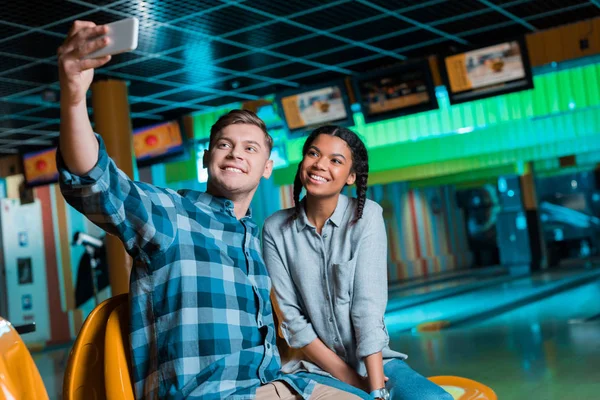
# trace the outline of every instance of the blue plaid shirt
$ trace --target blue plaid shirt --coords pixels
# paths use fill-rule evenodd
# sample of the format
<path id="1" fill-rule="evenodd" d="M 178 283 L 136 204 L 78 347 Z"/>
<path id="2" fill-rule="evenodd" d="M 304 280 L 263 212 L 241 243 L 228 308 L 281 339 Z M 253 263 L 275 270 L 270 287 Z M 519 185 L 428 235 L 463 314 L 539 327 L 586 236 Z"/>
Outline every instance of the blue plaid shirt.
<path id="1" fill-rule="evenodd" d="M 252 221 L 250 212 L 240 220 L 235 217 L 232 201 L 195 191 L 173 191 L 130 180 L 107 155 L 102 139 L 98 136 L 100 150 L 97 164 L 86 176 L 77 176 L 67 171 L 59 151 L 57 157 L 62 192 L 67 202 L 104 230 L 119 237 L 134 260 L 130 283 L 131 341 L 134 386 L 137 398 L 251 399 L 260 385 L 275 380 L 284 380 L 305 398 L 309 397 L 316 383 L 308 378 L 281 374 L 270 295 L 271 285 L 261 254 L 257 225 Z"/>

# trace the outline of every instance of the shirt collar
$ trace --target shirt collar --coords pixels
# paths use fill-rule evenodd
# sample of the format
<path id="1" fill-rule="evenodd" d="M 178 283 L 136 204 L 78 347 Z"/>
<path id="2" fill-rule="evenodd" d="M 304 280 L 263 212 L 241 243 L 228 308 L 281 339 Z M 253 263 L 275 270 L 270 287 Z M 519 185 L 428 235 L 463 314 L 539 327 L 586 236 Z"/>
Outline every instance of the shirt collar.
<path id="1" fill-rule="evenodd" d="M 235 217 L 234 208 L 234 203 L 230 200 L 222 197 L 214 196 L 208 193 L 186 189 L 179 191 L 182 196 L 190 200 L 195 204 L 200 203 L 207 205 L 213 210 L 217 212 L 225 212 Z M 252 208 L 249 207 L 246 214 L 243 219 L 252 219 Z"/>
<path id="2" fill-rule="evenodd" d="M 340 194 L 336 207 L 333 213 L 328 220 L 332 222 L 337 228 L 341 225 L 345 212 L 346 212 L 349 201 L 348 197 L 343 194 Z M 301 201 L 302 205 L 299 216 L 296 220 L 296 226 L 298 231 L 302 230 L 307 226 L 314 227 L 309 221 L 306 214 L 304 206 L 305 204 L 305 197 Z"/>

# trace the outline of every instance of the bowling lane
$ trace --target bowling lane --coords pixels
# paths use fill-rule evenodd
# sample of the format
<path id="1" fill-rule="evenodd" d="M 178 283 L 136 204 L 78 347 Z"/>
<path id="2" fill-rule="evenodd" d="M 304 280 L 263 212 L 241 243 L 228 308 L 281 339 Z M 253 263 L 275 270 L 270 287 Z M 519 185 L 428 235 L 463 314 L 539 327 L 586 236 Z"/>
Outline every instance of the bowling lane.
<path id="1" fill-rule="evenodd" d="M 457 279 L 417 287 L 399 292 L 391 292 L 389 296 L 387 312 L 391 312 L 429 302 L 465 293 L 470 291 L 477 290 L 505 283 L 518 278 L 505 272 L 504 274 L 486 274 L 470 275 Z"/>
<path id="2" fill-rule="evenodd" d="M 563 324 L 567 322 L 571 324 L 584 324 L 590 322 L 595 321 L 600 313 L 600 278 L 590 283 L 563 292 L 547 298 L 518 308 L 512 311 L 478 322 L 473 322 L 462 326 L 465 327 L 489 327 L 525 325 L 527 326 L 545 324 Z"/>
<path id="3" fill-rule="evenodd" d="M 499 266 L 492 266 L 494 267 L 489 267 L 473 269 L 466 269 L 441 273 L 429 276 L 421 277 L 399 282 L 391 283 L 388 289 L 390 292 L 399 292 L 429 285 L 457 280 L 465 279 L 477 276 L 500 275 L 508 273 L 505 267 Z"/>
<path id="4" fill-rule="evenodd" d="M 492 286 L 450 297 L 387 313 L 385 318 L 387 327 L 391 334 L 409 331 L 423 323 L 435 321 L 450 321 L 452 327 L 492 317 L 501 313 L 551 295 L 559 291 L 566 290 L 578 285 L 582 285 L 600 277 L 600 268 L 592 269 L 562 269 L 539 273 L 517 279 L 498 285 Z"/>

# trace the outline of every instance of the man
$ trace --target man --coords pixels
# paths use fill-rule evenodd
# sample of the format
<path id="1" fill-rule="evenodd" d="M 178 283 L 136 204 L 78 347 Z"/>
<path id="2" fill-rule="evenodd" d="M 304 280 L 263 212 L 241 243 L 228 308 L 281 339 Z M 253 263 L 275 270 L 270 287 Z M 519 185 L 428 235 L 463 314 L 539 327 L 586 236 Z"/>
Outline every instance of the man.
<path id="1" fill-rule="evenodd" d="M 119 237 L 134 260 L 130 288 L 133 380 L 137 398 L 267 399 L 292 398 L 357 398 L 351 394 L 320 384 L 309 375 L 282 375 L 269 294 L 271 286 L 260 252 L 257 226 L 251 219 L 250 204 L 261 178 L 270 178 L 273 163 L 269 159 L 272 141 L 263 122 L 251 112 L 236 110 L 220 118 L 211 129 L 209 149 L 203 157 L 209 173 L 207 193 L 185 190 L 177 192 L 129 180 L 108 157 L 101 138 L 93 132 L 87 112 L 86 93 L 93 79 L 93 70 L 107 63 L 111 58 L 83 59 L 86 55 L 107 45 L 106 27 L 79 21 L 74 24 L 58 54 L 61 91 L 61 132 L 57 157 L 62 193 L 69 203 L 106 231 Z"/>

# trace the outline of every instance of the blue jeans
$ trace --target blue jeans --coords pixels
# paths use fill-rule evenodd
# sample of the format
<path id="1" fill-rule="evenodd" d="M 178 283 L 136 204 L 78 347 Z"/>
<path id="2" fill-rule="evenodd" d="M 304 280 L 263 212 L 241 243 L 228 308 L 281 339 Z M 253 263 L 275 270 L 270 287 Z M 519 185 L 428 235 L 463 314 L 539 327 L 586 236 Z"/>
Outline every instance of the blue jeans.
<path id="1" fill-rule="evenodd" d="M 453 400 L 452 396 L 440 387 L 410 368 L 404 361 L 397 359 L 385 364 L 384 369 L 385 374 L 389 379 L 386 386 L 390 393 L 390 399 L 395 400 Z M 308 377 L 316 382 L 343 390 L 354 394 L 364 399 L 372 400 L 369 394 L 359 389 L 333 378 L 311 373 L 302 372 L 297 375 Z"/>

